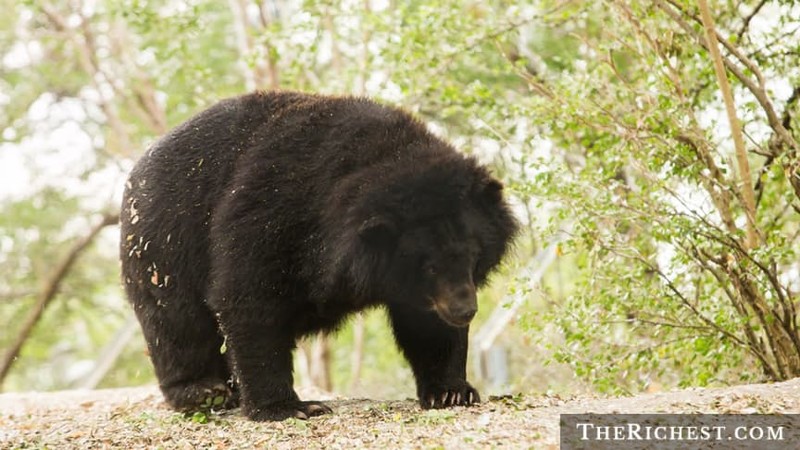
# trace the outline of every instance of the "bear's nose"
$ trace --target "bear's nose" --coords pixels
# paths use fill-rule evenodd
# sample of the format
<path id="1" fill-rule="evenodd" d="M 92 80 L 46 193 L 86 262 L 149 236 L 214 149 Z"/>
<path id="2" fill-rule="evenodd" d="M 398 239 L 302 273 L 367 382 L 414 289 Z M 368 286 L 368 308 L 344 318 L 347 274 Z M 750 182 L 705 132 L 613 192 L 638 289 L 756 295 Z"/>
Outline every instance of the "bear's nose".
<path id="1" fill-rule="evenodd" d="M 453 293 L 453 301 L 450 310 L 452 315 L 460 322 L 469 322 L 475 315 L 477 311 L 477 301 L 475 291 L 470 285 L 465 285 L 456 289 Z"/>
<path id="2" fill-rule="evenodd" d="M 477 307 L 457 307 L 453 308 L 452 312 L 455 317 L 459 322 L 466 323 L 473 319 L 477 312 Z"/>

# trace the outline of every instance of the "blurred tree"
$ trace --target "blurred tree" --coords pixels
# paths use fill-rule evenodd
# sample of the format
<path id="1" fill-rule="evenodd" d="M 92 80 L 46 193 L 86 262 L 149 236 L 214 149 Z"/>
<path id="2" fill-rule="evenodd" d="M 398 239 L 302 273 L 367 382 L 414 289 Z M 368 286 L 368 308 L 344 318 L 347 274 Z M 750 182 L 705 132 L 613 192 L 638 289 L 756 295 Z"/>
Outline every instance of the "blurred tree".
<path id="1" fill-rule="evenodd" d="M 767 2 L 714 3 L 705 27 L 694 2 L 662 1 L 646 3 L 612 2 L 574 4 L 567 15 L 546 17 L 541 26 L 561 29 L 569 23 L 579 52 L 569 66 L 543 74 L 520 71 L 538 97 L 527 102 L 529 112 L 546 125 L 545 136 L 561 148 L 561 162 L 543 161 L 535 164 L 540 195 L 565 205 L 562 215 L 575 218 L 576 230 L 570 246 L 583 270 L 577 293 L 550 315 L 565 333 L 566 345 L 556 350 L 556 359 L 571 364 L 576 372 L 604 390 L 623 391 L 644 388 L 655 382 L 701 385 L 759 379 L 782 380 L 800 375 L 800 342 L 796 304 L 800 283 L 797 249 L 800 232 L 796 119 L 800 78 L 798 44 L 780 37 L 799 26 L 800 10 L 795 3 Z M 716 44 L 720 43 L 720 70 L 715 76 L 713 55 L 707 51 Z M 732 96 L 719 91 L 731 82 Z M 758 168 L 749 177 L 749 165 Z"/>
<path id="2" fill-rule="evenodd" d="M 0 199 L 3 219 L 0 228 L 4 241 L 0 263 L 7 268 L 0 283 L 0 294 L 9 299 L 0 304 L 6 333 L 0 339 L 5 354 L 0 372 L 2 381 L 22 350 L 16 371 L 6 384 L 14 388 L 48 388 L 74 385 L 90 369 L 98 347 L 131 315 L 119 296 L 115 235 L 102 233 L 104 227 L 115 224 L 119 188 L 132 158 L 143 150 L 146 143 L 203 104 L 203 87 L 213 84 L 216 92 L 236 89 L 224 63 L 230 56 L 214 46 L 223 32 L 224 9 L 216 9 L 213 3 L 174 10 L 140 2 L 72 2 L 65 4 L 6 2 L 0 42 L 3 58 L 1 83 L 9 87 L 0 118 L 3 141 L 0 154 L 13 171 L 25 171 L 6 180 L 10 195 Z M 171 40 L 167 30 L 185 34 L 186 40 Z M 188 39 L 209 23 L 203 38 Z M 106 244 L 102 249 L 91 244 L 98 238 Z M 141 349 L 135 364 L 146 364 Z M 110 312 L 103 322 L 96 321 L 97 316 Z M 44 311 L 54 298 L 61 302 Z"/>

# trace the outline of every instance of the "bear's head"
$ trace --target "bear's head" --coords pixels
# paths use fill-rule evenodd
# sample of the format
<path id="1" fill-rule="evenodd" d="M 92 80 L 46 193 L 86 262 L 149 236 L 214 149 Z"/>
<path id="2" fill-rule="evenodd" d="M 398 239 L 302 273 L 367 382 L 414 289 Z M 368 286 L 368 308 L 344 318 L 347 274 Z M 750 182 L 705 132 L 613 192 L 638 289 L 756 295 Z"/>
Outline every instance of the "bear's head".
<path id="1" fill-rule="evenodd" d="M 477 238 L 468 234 L 468 226 L 460 221 L 440 219 L 403 230 L 398 229 L 395 223 L 382 218 L 374 218 L 364 223 L 359 235 L 371 251 L 384 253 L 380 258 L 383 262 L 376 279 L 380 288 L 380 295 L 386 302 L 403 303 L 414 302 L 419 308 L 431 308 L 448 324 L 459 327 L 468 325 L 477 312 L 476 279 L 481 276 L 476 273 L 477 263 L 481 255 L 481 247 Z"/>
<path id="2" fill-rule="evenodd" d="M 502 196 L 502 185 L 472 160 L 459 157 L 455 162 L 420 168 L 388 182 L 367 185 L 358 207 L 351 209 L 347 228 L 356 230 L 354 234 L 347 233 L 346 269 L 348 281 L 362 296 L 375 297 L 386 303 L 401 303 L 435 311 L 444 322 L 456 327 L 467 326 L 476 314 L 478 306 L 476 292 L 503 257 L 517 228 L 516 222 Z"/>

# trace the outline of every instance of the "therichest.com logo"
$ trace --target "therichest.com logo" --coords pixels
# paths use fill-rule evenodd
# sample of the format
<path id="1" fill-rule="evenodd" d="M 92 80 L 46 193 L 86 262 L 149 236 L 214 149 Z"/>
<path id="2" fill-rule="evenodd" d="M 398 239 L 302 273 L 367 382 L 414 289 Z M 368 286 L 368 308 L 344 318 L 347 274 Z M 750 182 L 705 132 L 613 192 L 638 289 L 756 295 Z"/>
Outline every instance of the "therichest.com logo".
<path id="1" fill-rule="evenodd" d="M 566 450 L 589 449 L 614 449 L 618 450 L 639 449 L 751 449 L 775 449 L 800 448 L 800 415 L 763 415 L 759 414 L 741 415 L 699 414 L 562 414 L 560 418 L 561 448 Z"/>

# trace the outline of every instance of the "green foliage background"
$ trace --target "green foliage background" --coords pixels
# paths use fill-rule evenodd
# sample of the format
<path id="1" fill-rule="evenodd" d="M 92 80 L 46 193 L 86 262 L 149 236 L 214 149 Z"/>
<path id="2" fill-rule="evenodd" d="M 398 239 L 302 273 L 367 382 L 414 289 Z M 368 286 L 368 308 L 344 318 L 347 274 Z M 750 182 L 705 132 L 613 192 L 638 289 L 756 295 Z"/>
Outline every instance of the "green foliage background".
<path id="1" fill-rule="evenodd" d="M 517 244 L 516 252 L 483 295 L 477 327 L 514 292 L 524 292 L 529 300 L 501 340 L 510 350 L 511 390 L 632 392 L 674 386 L 723 384 L 798 376 L 800 369 L 791 359 L 800 349 L 793 305 L 800 291 L 800 192 L 792 188 L 799 164 L 791 143 L 778 141 L 761 104 L 739 79 L 729 73 L 746 136 L 759 201 L 755 217 L 762 242 L 754 249 L 743 249 L 744 215 L 730 135 L 710 59 L 697 36 L 702 36 L 695 2 L 553 1 L 345 1 L 313 0 L 251 3 L 243 0 L 174 2 L 123 0 L 62 4 L 0 0 L 0 56 L 6 55 L 0 68 L 0 161 L 15 152 L 25 157 L 31 186 L 23 195 L 0 197 L 0 351 L 10 345 L 53 265 L 104 211 L 116 211 L 115 194 L 136 157 L 161 133 L 218 100 L 254 88 L 294 89 L 335 94 L 368 95 L 412 110 L 467 153 L 474 153 L 504 179 L 526 231 Z M 108 228 L 80 259 L 25 346 L 3 388 L 12 390 L 73 387 L 131 314 L 119 289 L 115 230 Z M 800 85 L 800 43 L 787 37 L 800 28 L 798 6 L 789 1 L 711 2 L 718 30 L 754 62 L 767 80 L 765 93 L 796 144 L 797 90 Z M 367 315 L 363 371 L 355 385 L 349 359 L 353 349 L 353 328 L 343 329 L 333 345 L 332 373 L 335 390 L 351 395 L 394 396 L 413 395 L 411 376 L 394 347 L 380 311 Z M 64 176 L 100 189 L 68 189 L 39 168 L 53 151 L 35 139 L 53 132 L 64 121 L 75 123 L 88 138 L 92 163 L 83 171 L 64 170 Z M 128 346 L 100 386 L 121 386 L 154 381 L 139 335 Z M 521 269 L 556 237 L 567 234 L 541 284 Z M 66 119 L 53 112 L 73 100 L 84 113 Z M 730 194 L 727 207 L 713 201 L 717 191 Z M 44 98 L 51 114 L 30 114 Z M 769 337 L 783 333 L 790 343 L 782 347 Z M 759 317 L 757 306 L 763 304 L 770 310 Z"/>

